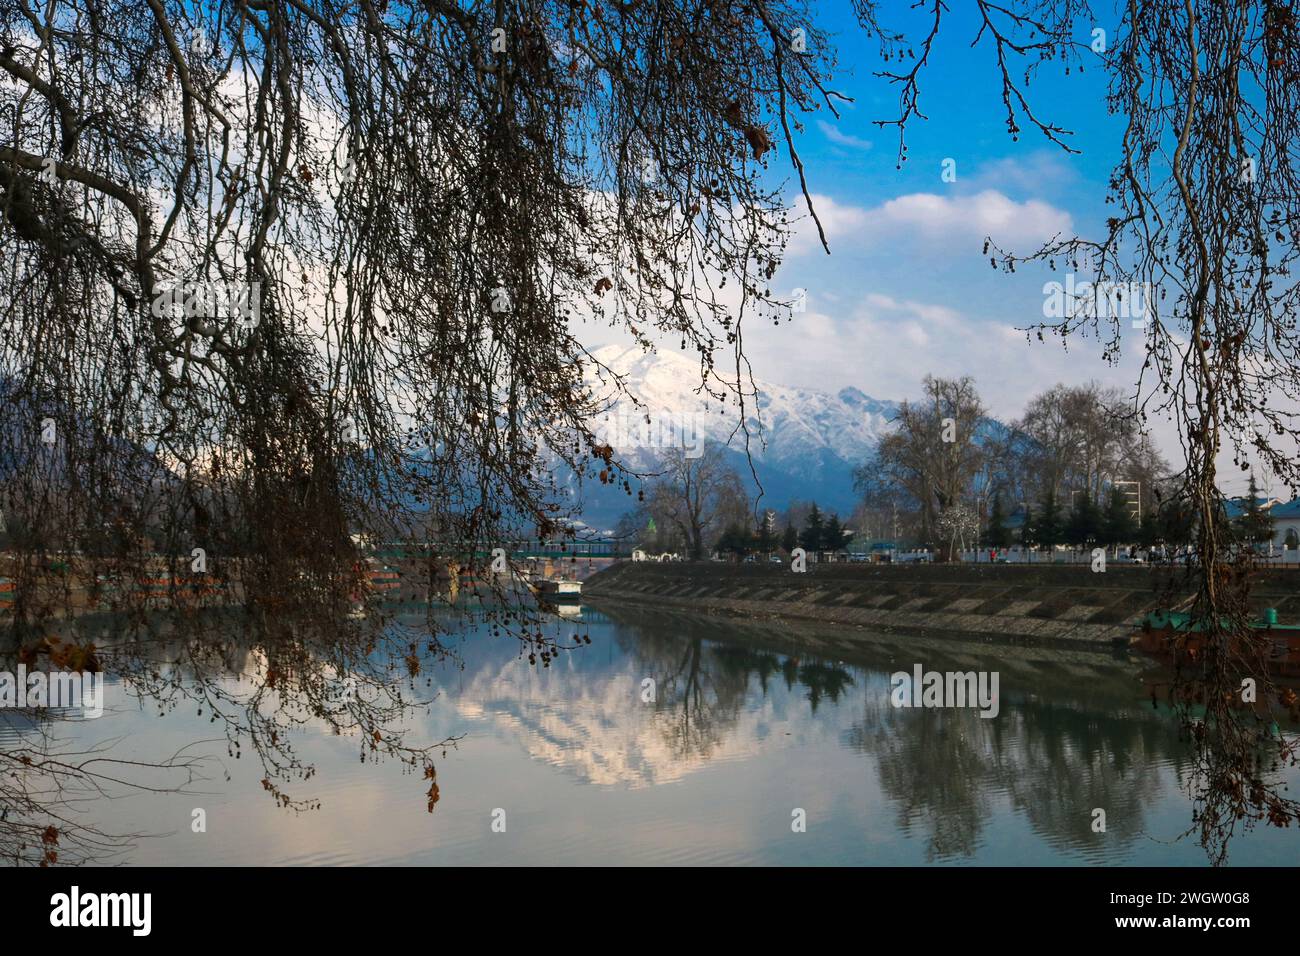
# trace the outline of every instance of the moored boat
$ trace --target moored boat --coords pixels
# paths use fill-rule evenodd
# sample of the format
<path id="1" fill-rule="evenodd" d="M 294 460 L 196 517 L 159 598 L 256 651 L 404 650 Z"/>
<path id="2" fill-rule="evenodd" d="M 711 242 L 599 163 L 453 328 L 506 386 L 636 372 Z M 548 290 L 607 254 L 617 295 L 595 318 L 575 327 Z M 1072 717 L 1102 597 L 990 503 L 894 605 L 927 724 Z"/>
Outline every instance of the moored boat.
<path id="1" fill-rule="evenodd" d="M 1145 615 L 1139 623 L 1135 643 L 1140 649 L 1150 654 L 1194 662 L 1202 656 L 1205 644 L 1205 623 L 1186 612 L 1158 609 Z M 1266 649 L 1269 668 L 1281 674 L 1300 674 L 1300 625 L 1278 623 L 1278 616 L 1275 608 L 1268 608 L 1261 619 L 1250 623 L 1252 638 L 1262 638 L 1268 642 Z M 1236 636 L 1233 649 L 1241 653 L 1248 650 L 1242 638 Z"/>
<path id="2" fill-rule="evenodd" d="M 575 579 L 545 578 L 530 582 L 534 592 L 539 598 L 552 602 L 571 602 L 580 600 L 582 582 Z"/>

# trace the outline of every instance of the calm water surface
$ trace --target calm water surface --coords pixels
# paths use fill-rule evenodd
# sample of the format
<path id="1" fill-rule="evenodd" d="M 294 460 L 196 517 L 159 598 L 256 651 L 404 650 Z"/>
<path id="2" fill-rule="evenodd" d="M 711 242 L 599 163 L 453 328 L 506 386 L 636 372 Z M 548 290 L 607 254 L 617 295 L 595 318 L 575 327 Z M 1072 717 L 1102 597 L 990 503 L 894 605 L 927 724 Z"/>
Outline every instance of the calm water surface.
<path id="1" fill-rule="evenodd" d="M 556 622 L 557 633 L 581 630 L 592 642 L 545 668 L 529 666 L 517 643 L 472 620 L 455 626 L 455 661 L 425 661 L 418 687 L 433 701 L 404 720 L 412 743 L 461 738 L 436 761 L 441 798 L 429 813 L 424 779 L 396 761 L 363 760 L 360 738 L 335 735 L 310 720 L 294 732 L 294 751 L 315 774 L 285 786 L 293 796 L 318 800 L 320 808 L 299 813 L 279 806 L 260 783 L 266 772 L 248 746 L 233 760 L 220 733 L 191 701 L 167 709 L 111 684 L 104 718 L 60 724 L 54 731 L 66 744 L 109 746 L 115 757 L 153 762 L 180 750 L 203 757 L 204 777 L 183 793 L 137 793 L 90 801 L 80 810 L 104 830 L 139 834 L 124 857 L 130 863 L 176 865 L 289 864 L 1205 864 L 1204 852 L 1179 835 L 1190 822 L 1190 804 L 1178 781 L 1188 757 L 1167 714 L 1153 709 L 1135 660 L 875 636 L 860 631 L 741 626 L 704 618 L 608 607 L 584 608 L 579 622 Z M 933 670 L 998 670 L 1002 713 L 985 720 L 974 710 L 893 709 L 888 675 L 917 663 Z M 1300 863 L 1300 832 L 1261 828 L 1232 842 L 1230 864 Z M 1107 833 L 1092 833 L 1093 808 L 1106 809 Z M 192 810 L 206 811 L 207 833 L 191 833 Z M 791 832 L 795 808 L 806 811 L 807 832 Z M 12 745 L 22 729 L 9 726 L 0 745 Z M 654 702 L 642 701 L 646 679 L 654 680 Z M 238 665 L 218 679 L 234 687 Z"/>

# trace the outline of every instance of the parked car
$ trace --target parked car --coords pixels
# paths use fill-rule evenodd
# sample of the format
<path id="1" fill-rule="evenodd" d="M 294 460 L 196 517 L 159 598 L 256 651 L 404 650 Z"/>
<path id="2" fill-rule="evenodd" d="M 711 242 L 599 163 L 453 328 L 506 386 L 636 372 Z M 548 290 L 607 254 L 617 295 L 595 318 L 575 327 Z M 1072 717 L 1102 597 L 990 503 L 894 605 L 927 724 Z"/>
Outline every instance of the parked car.
<path id="1" fill-rule="evenodd" d="M 785 563 L 784 559 L 778 556 L 774 555 L 769 558 L 769 564 L 783 564 Z"/>

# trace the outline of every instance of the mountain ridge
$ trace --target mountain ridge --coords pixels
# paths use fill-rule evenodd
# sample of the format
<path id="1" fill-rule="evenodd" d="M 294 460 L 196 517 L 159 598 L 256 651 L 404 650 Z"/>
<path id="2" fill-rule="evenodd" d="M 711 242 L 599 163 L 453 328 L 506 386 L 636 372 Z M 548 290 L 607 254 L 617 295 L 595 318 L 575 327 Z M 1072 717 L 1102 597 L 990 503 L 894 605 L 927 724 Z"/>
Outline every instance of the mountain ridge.
<path id="1" fill-rule="evenodd" d="M 874 398 L 853 385 L 833 393 L 800 386 L 788 386 L 754 378 L 755 398 L 747 413 L 753 461 L 764 491 L 763 505 L 780 509 L 794 499 L 817 501 L 824 509 L 847 514 L 857 501 L 851 472 L 872 454 L 899 408 L 896 402 Z M 627 390 L 643 404 L 639 409 L 627 398 L 617 398 L 611 383 L 592 373 L 587 384 L 612 405 L 596 422 L 596 433 L 615 449 L 616 457 L 633 469 L 649 469 L 668 444 L 693 446 L 702 440 L 727 445 L 727 456 L 756 495 L 745 456 L 744 439 L 734 398 L 727 408 L 700 390 L 700 365 L 695 361 L 671 349 L 648 352 L 634 346 L 607 345 L 592 352 L 594 360 L 623 378 Z M 610 525 L 629 505 L 625 495 L 611 514 L 598 492 L 584 499 L 584 519 Z"/>

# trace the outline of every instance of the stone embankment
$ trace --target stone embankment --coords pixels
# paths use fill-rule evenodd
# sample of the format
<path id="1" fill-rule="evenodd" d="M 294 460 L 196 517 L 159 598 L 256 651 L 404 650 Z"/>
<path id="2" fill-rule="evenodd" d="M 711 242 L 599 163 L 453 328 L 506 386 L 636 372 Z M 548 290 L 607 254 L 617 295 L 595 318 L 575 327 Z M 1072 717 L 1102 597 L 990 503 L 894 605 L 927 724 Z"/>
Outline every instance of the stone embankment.
<path id="1" fill-rule="evenodd" d="M 1098 648 L 1128 645 L 1142 616 L 1153 608 L 1177 606 L 1192 596 L 1185 569 L 1114 565 L 1097 574 L 1086 565 L 925 565 L 813 564 L 803 573 L 794 573 L 785 565 L 622 562 L 591 576 L 584 585 L 584 603 L 623 602 L 702 611 L 754 619 L 799 619 L 853 625 L 872 630 Z M 1251 593 L 1258 608 L 1276 607 L 1281 623 L 1300 621 L 1300 570 L 1262 572 Z"/>

